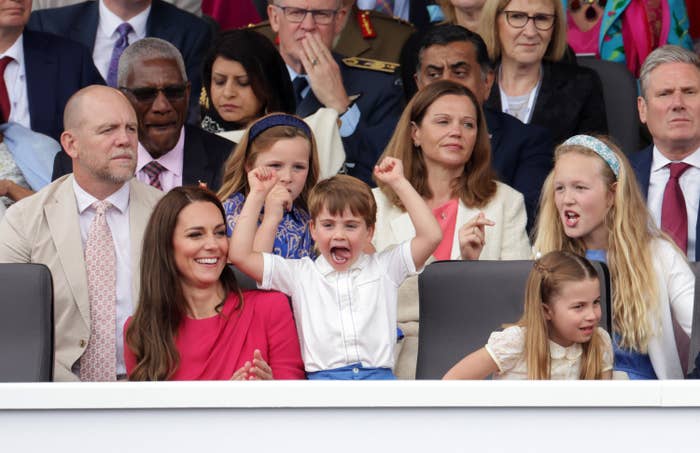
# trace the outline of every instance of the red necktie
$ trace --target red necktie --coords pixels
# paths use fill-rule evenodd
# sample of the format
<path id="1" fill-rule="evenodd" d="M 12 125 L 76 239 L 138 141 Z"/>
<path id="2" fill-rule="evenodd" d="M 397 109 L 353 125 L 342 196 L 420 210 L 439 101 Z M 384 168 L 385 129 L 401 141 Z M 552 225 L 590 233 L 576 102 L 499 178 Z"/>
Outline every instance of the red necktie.
<path id="1" fill-rule="evenodd" d="M 4 73 L 7 66 L 10 62 L 14 60 L 12 57 L 6 56 L 1 58 L 0 59 L 0 123 L 4 124 L 8 122 L 10 114 L 11 106 L 8 93 L 7 87 L 4 78 Z"/>
<path id="2" fill-rule="evenodd" d="M 679 178 L 692 165 L 682 162 L 668 164 L 670 175 L 664 191 L 662 204 L 661 225 L 662 230 L 671 236 L 683 253 L 687 254 L 687 239 L 688 233 L 687 214 L 684 196 L 679 183 Z"/>

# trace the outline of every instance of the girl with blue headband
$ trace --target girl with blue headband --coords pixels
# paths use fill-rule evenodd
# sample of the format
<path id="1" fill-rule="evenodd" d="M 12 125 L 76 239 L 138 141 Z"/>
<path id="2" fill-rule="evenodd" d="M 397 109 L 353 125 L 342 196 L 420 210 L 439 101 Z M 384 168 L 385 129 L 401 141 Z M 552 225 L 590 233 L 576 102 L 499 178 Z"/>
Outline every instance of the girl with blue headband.
<path id="1" fill-rule="evenodd" d="M 584 254 L 589 258 L 607 262 L 611 274 L 614 363 L 615 376 L 633 379 L 682 379 L 686 372 L 684 363 L 687 357 L 687 347 L 691 329 L 695 280 L 684 255 L 667 236 L 656 227 L 649 214 L 629 162 L 622 152 L 606 139 L 579 134 L 567 140 L 555 150 L 555 167 L 544 183 L 535 235 L 535 249 L 542 253 L 561 250 Z M 679 327 L 674 333 L 674 324 Z"/>
<path id="2" fill-rule="evenodd" d="M 218 193 L 226 212 L 227 234 L 231 235 L 249 190 L 247 173 L 258 166 L 274 169 L 279 176 L 279 181 L 267 197 L 260 218 L 254 246 L 256 251 L 272 253 L 288 258 L 314 257 L 314 245 L 309 230 L 308 193 L 318 180 L 319 166 L 316 145 L 311 129 L 302 119 L 290 114 L 276 113 L 265 116 L 249 125 L 243 137 L 225 164 L 223 183 Z"/>

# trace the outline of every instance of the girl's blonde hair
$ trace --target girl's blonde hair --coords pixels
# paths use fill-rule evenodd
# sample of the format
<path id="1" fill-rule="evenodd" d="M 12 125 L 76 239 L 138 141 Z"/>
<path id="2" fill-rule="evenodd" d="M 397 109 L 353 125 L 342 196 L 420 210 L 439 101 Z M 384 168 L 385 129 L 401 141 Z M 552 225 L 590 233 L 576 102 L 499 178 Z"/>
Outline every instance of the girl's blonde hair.
<path id="1" fill-rule="evenodd" d="M 619 163 L 619 174 L 616 178 L 611 168 L 596 152 L 586 146 L 562 144 L 555 149 L 554 168 L 545 181 L 541 195 L 539 214 L 534 232 L 534 248 L 542 253 L 557 250 L 564 250 L 584 255 L 587 249 L 582 239 L 566 237 L 554 198 L 554 177 L 558 160 L 564 155 L 574 153 L 598 159 L 601 177 L 607 188 L 614 192 L 613 202 L 604 220 L 608 229 L 607 244 L 607 263 L 611 274 L 613 330 L 620 335 L 620 347 L 646 353 L 650 337 L 658 333 L 653 331 L 653 319 L 659 315 L 657 287 L 652 257 L 651 242 L 657 238 L 666 238 L 655 225 L 649 214 L 631 166 L 622 152 L 608 138 L 598 137 L 613 152 Z"/>
<path id="2" fill-rule="evenodd" d="M 501 58 L 502 48 L 501 40 L 498 29 L 498 17 L 507 7 L 512 0 L 486 0 L 481 13 L 479 32 L 487 46 L 489 57 L 492 61 L 496 62 Z M 554 11 L 555 19 L 551 38 L 547 49 L 543 57 L 544 60 L 555 61 L 562 59 L 567 49 L 566 24 L 566 19 L 561 0 L 548 0 Z"/>
<path id="3" fill-rule="evenodd" d="M 545 304 L 550 304 L 561 292 L 566 283 L 575 282 L 592 279 L 598 280 L 597 272 L 585 258 L 572 253 L 561 251 L 552 251 L 535 262 L 527 282 L 524 311 L 523 315 L 517 324 L 525 329 L 525 356 L 529 379 L 547 380 L 551 378 L 550 373 L 551 368 L 548 323 L 545 317 Z M 604 343 L 596 327 L 590 341 L 582 344 L 582 352 L 579 379 L 601 379 Z"/>
<path id="4" fill-rule="evenodd" d="M 309 134 L 301 128 L 290 125 L 281 125 L 270 127 L 259 134 L 251 142 L 249 138 L 251 129 L 256 124 L 271 116 L 280 116 L 278 112 L 263 117 L 249 125 L 240 141 L 226 161 L 224 165 L 223 183 L 217 194 L 220 200 L 224 201 L 234 194 L 239 192 L 247 196 L 249 189 L 247 178 L 247 171 L 253 167 L 258 155 L 268 150 L 276 143 L 281 140 L 299 137 L 306 139 L 310 147 L 308 172 L 305 184 L 298 198 L 295 202 L 304 209 L 308 211 L 308 198 L 311 188 L 317 183 L 319 175 L 319 167 L 317 147 L 313 134 Z"/>

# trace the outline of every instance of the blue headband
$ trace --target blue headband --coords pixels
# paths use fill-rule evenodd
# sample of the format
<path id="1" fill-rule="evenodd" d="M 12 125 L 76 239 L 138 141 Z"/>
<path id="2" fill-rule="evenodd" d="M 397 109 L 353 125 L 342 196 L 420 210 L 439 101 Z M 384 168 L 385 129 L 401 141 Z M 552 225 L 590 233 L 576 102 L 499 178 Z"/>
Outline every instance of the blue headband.
<path id="1" fill-rule="evenodd" d="M 251 126 L 249 132 L 249 143 L 256 139 L 261 133 L 275 126 L 290 126 L 302 130 L 309 138 L 313 137 L 311 131 L 308 125 L 303 120 L 293 115 L 280 113 L 278 114 L 271 114 L 260 119 Z"/>
<path id="2" fill-rule="evenodd" d="M 619 176 L 620 163 L 615 153 L 602 141 L 594 137 L 587 135 L 576 135 L 566 140 L 562 145 L 576 145 L 585 147 L 590 149 L 600 156 L 612 170 L 616 178 Z"/>

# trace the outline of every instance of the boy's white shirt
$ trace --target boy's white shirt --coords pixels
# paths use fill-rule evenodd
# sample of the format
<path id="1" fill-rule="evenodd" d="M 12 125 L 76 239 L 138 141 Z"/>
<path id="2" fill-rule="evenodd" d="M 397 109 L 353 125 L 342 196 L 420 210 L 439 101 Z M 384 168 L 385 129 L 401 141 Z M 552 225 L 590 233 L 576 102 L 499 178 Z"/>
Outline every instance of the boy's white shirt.
<path id="1" fill-rule="evenodd" d="M 311 372 L 333 369 L 360 362 L 363 367 L 380 368 L 394 368 L 394 348 L 396 340 L 397 306 L 398 288 L 405 279 L 422 271 L 416 270 L 411 251 L 411 244 L 409 240 L 381 252 L 369 255 L 362 253 L 348 271 L 336 272 L 322 255 L 314 261 L 309 258 L 295 259 L 285 259 L 272 254 L 264 253 L 264 268 L 261 289 L 274 289 L 288 294 L 291 298 L 306 371 Z"/>

